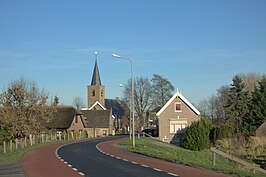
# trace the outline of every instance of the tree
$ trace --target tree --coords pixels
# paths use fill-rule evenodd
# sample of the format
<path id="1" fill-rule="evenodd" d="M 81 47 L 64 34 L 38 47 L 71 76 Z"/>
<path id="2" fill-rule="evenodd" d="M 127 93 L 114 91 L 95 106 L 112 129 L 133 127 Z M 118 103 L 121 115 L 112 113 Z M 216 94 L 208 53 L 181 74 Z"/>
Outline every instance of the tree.
<path id="1" fill-rule="evenodd" d="M 76 97 L 73 99 L 73 103 L 72 103 L 75 108 L 79 110 L 83 107 L 84 107 L 84 103 L 81 97 Z"/>
<path id="2" fill-rule="evenodd" d="M 155 105 L 156 106 L 162 106 L 172 97 L 174 89 L 174 87 L 171 83 L 171 82 L 167 80 L 167 79 L 160 75 L 154 74 L 152 79 L 151 80 L 152 84 L 153 102 Z"/>
<path id="3" fill-rule="evenodd" d="M 229 92 L 229 86 L 223 86 L 218 89 L 217 90 L 217 94 L 212 96 L 208 99 L 206 99 L 200 102 L 198 106 L 202 116 L 204 117 L 208 117 L 216 124 L 221 124 L 225 123 L 226 117 L 225 111 L 225 107 L 227 103 L 227 99 Z"/>
<path id="4" fill-rule="evenodd" d="M 134 103 L 135 107 L 134 108 L 140 120 L 139 121 L 141 125 L 144 125 L 145 124 L 144 119 L 145 115 L 144 114 L 150 107 L 151 94 L 151 90 L 152 88 L 150 82 L 148 78 L 138 77 L 136 77 L 134 83 Z M 123 97 L 127 104 L 130 105 L 131 91 L 131 79 L 124 85 L 123 96 Z"/>
<path id="5" fill-rule="evenodd" d="M 183 140 L 182 146 L 187 149 L 193 150 L 197 151 L 202 150 L 210 146 L 210 138 L 209 140 L 210 131 L 212 127 L 212 123 L 208 119 L 204 118 L 199 121 L 193 122 L 189 128 L 188 129 Z"/>
<path id="6" fill-rule="evenodd" d="M 1 130 L 6 130 L 10 134 L 11 138 L 24 137 L 36 133 L 40 133 L 40 131 L 45 129 L 45 122 L 51 121 L 51 117 L 53 110 L 47 108 L 46 103 L 48 98 L 48 94 L 43 90 L 39 90 L 35 83 L 29 82 L 22 78 L 18 80 L 12 81 L 8 87 L 8 88 L 3 94 L 3 100 L 4 100 L 2 104 L 5 106 L 0 109 L 0 118 Z"/>
<path id="7" fill-rule="evenodd" d="M 244 127 L 247 134 L 254 134 L 257 129 L 266 119 L 266 109 L 265 111 L 266 105 L 266 77 L 264 76 L 260 82 L 259 81 L 258 87 L 256 87 L 252 95 L 252 99 L 249 105 L 249 111 L 245 117 L 244 120 Z"/>
<path id="8" fill-rule="evenodd" d="M 247 91 L 249 96 L 251 97 L 253 92 L 254 92 L 255 88 L 259 85 L 258 84 L 262 78 L 262 76 L 258 74 L 254 73 L 249 73 L 245 74 L 239 74 L 239 75 L 241 78 L 244 84 L 245 91 Z"/>
<path id="9" fill-rule="evenodd" d="M 227 101 L 226 110 L 226 114 L 227 120 L 226 120 L 228 124 L 234 126 L 234 132 L 238 135 L 239 133 L 243 133 L 243 127 L 242 129 L 243 124 L 243 120 L 248 110 L 248 95 L 247 91 L 244 90 L 244 84 L 240 76 L 239 75 L 235 75 L 233 79 L 233 84 L 231 84 Z"/>
<path id="10" fill-rule="evenodd" d="M 59 98 L 56 96 L 55 95 L 52 106 L 58 106 L 59 104 Z"/>

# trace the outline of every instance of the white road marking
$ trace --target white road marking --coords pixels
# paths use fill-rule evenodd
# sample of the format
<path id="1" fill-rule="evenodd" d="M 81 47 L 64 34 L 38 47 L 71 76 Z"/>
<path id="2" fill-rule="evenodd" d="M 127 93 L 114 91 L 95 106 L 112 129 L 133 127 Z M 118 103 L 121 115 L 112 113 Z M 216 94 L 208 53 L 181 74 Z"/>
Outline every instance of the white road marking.
<path id="1" fill-rule="evenodd" d="M 120 157 L 116 157 L 113 155 L 105 152 L 101 150 L 98 146 L 99 145 L 105 142 L 102 142 L 98 144 L 97 143 L 96 147 L 98 150 L 99 151 L 102 153 L 115 158 L 122 160 L 126 162 L 131 162 L 133 164 L 139 165 L 145 168 L 151 168 L 156 171 L 161 172 L 162 172 L 164 171 L 156 168 L 153 168 L 143 164 L 138 164 L 138 163 L 134 161 L 130 161 L 126 159 L 121 159 Z M 173 173 L 169 173 L 165 172 L 168 174 L 172 176 L 178 177 L 180 176 Z"/>
<path id="2" fill-rule="evenodd" d="M 157 171 L 161 172 L 162 170 L 156 168 L 152 168 L 156 171 Z"/>
<path id="3" fill-rule="evenodd" d="M 149 167 L 149 166 L 141 164 L 143 165 L 140 166 L 147 168 Z"/>
<path id="4" fill-rule="evenodd" d="M 179 176 L 173 173 L 167 173 L 170 175 L 178 177 Z"/>
<path id="5" fill-rule="evenodd" d="M 78 172 L 78 174 L 82 175 L 80 176 L 85 176 L 85 174 L 81 172 Z"/>

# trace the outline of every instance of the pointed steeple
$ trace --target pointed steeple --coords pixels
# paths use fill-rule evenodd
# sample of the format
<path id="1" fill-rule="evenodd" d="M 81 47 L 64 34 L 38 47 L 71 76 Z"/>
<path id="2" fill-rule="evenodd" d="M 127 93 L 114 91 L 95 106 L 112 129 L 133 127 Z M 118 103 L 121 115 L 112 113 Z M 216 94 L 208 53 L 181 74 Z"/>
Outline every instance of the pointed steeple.
<path id="1" fill-rule="evenodd" d="M 95 52 L 95 64 L 93 72 L 93 74 L 92 78 L 91 85 L 101 85 L 101 83 L 99 71 L 97 61 L 97 52 Z"/>

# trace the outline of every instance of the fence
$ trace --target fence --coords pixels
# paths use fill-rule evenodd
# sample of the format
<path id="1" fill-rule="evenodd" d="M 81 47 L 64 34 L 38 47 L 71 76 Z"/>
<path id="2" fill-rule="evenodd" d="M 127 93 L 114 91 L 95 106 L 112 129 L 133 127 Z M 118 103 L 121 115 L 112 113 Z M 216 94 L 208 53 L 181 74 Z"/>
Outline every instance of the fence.
<path id="1" fill-rule="evenodd" d="M 258 171 L 262 173 L 266 174 L 266 170 L 263 169 L 254 164 L 249 163 L 243 160 L 230 155 L 221 151 L 217 149 L 212 147 L 211 150 L 213 153 L 213 164 L 215 167 L 216 163 L 216 154 L 217 154 L 231 160 L 247 167 L 254 170 L 254 174 L 256 170 L 257 171 Z"/>
<path id="2" fill-rule="evenodd" d="M 62 141 L 79 140 L 85 138 L 86 138 L 85 134 L 81 133 L 80 134 L 71 132 L 64 134 L 55 134 L 57 133 L 35 135 L 31 135 L 28 137 L 17 139 L 7 141 L 3 141 L 1 145 L 0 143 L 0 153 L 5 153 L 14 151 L 20 149 L 30 146 L 32 146 L 36 144 L 40 144 L 48 142 L 57 141 Z"/>

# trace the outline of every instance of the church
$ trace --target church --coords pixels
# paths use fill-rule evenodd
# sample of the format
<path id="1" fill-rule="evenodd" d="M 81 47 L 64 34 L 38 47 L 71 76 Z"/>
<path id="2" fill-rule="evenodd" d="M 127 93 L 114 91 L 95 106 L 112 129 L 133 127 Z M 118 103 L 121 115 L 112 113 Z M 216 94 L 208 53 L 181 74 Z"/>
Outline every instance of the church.
<path id="1" fill-rule="evenodd" d="M 82 111 L 82 116 L 86 125 L 85 125 L 88 135 L 93 135 L 93 137 L 102 136 L 113 134 L 116 132 L 120 132 L 126 133 L 128 125 L 128 119 L 129 109 L 124 101 L 119 100 L 118 98 L 114 99 L 105 99 L 105 86 L 101 82 L 100 74 L 97 61 L 97 54 L 95 51 L 95 62 L 92 77 L 91 84 L 87 86 L 87 100 L 88 108 L 82 108 L 81 113 Z"/>
<path id="2" fill-rule="evenodd" d="M 87 86 L 87 93 L 88 107 L 78 110 L 71 106 L 56 106 L 50 109 L 55 109 L 56 111 L 53 116 L 55 118 L 45 126 L 50 130 L 56 130 L 57 134 L 60 134 L 64 132 L 71 132 L 73 137 L 77 131 L 81 137 L 85 133 L 89 137 L 97 137 L 104 136 L 113 135 L 117 133 L 127 133 L 128 129 L 128 121 L 129 109 L 124 101 L 117 99 L 105 99 L 105 86 L 101 84 L 100 74 L 97 62 L 97 53 L 95 53 L 95 62 L 92 77 L 91 84 Z"/>

